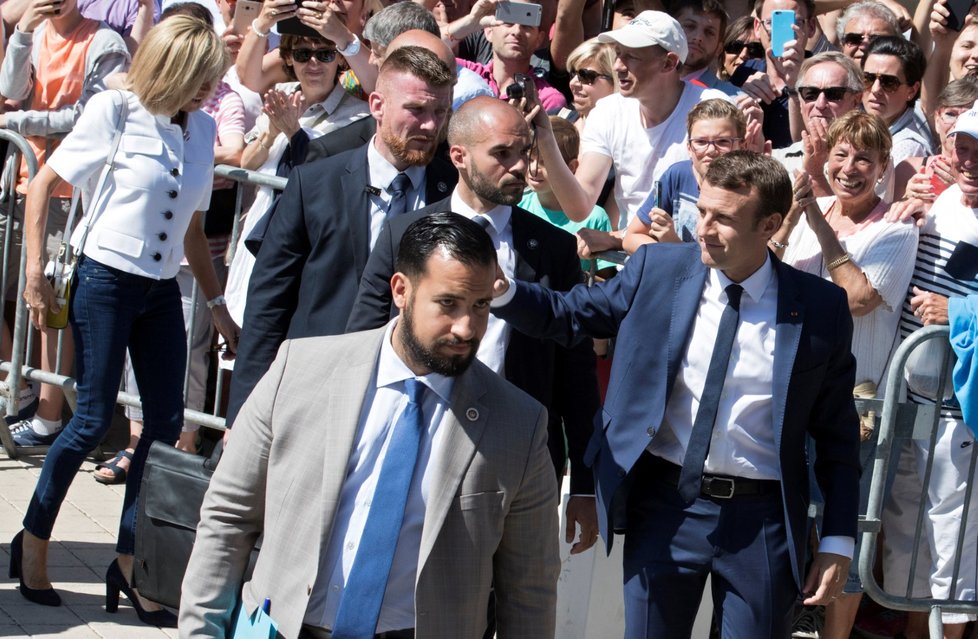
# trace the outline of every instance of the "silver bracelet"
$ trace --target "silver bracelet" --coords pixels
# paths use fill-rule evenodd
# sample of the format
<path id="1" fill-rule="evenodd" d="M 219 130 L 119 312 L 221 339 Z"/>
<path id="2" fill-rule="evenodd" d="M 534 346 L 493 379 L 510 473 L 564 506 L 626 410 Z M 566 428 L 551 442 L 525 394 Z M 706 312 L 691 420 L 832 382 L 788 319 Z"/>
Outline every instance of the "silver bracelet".
<path id="1" fill-rule="evenodd" d="M 218 306 L 226 305 L 226 300 L 223 294 L 211 299 L 206 302 L 208 309 L 213 309 Z"/>
<path id="2" fill-rule="evenodd" d="M 769 243 L 775 248 L 781 250 L 785 250 L 789 244 L 780 242 L 772 238 L 773 239 L 769 239 Z"/>

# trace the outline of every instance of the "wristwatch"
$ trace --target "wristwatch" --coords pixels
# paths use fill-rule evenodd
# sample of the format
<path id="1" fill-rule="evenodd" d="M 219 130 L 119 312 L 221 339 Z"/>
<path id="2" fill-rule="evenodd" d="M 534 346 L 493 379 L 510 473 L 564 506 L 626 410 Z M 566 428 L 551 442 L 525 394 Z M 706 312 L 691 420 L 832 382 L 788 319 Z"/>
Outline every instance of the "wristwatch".
<path id="1" fill-rule="evenodd" d="M 355 56 L 359 53 L 361 46 L 361 42 L 355 34 L 351 34 L 353 38 L 351 42 L 347 44 L 345 48 L 338 48 L 337 51 L 346 58 L 349 58 Z"/>

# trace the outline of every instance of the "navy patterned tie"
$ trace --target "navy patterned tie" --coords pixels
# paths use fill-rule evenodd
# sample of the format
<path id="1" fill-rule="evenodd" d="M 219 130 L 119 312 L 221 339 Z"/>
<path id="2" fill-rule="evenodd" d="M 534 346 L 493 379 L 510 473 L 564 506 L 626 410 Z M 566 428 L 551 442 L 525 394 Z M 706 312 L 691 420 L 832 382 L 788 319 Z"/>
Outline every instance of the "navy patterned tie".
<path id="1" fill-rule="evenodd" d="M 407 208 L 407 192 L 411 187 L 411 182 L 409 177 L 404 173 L 398 173 L 393 180 L 389 188 L 391 195 L 391 199 L 388 208 L 387 219 L 391 219 L 405 213 Z"/>
<path id="2" fill-rule="evenodd" d="M 704 465 L 709 449 L 733 344 L 736 336 L 739 319 L 739 310 L 743 288 L 736 284 L 730 284 L 725 290 L 729 303 L 723 310 L 705 383 L 687 447 L 679 479 L 678 489 L 681 497 L 688 503 L 692 503 L 700 493 Z"/>

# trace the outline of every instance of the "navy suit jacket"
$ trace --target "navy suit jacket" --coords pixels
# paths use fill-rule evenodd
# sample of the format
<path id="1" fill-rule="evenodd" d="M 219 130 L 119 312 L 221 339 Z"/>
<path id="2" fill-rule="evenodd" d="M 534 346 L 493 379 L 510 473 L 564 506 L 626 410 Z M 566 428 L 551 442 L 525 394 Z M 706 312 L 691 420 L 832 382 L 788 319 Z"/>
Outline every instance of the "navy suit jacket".
<path id="1" fill-rule="evenodd" d="M 581 343 L 571 348 L 562 348 L 551 341 L 530 337 L 514 329 L 510 335 L 504 366 L 506 379 L 547 407 L 549 414 L 549 448 L 556 468 L 562 469 L 569 457 L 571 464 L 571 494 L 594 494 L 593 477 L 584 463 L 584 454 L 594 426 L 592 417 L 600 405 L 595 366 L 595 358 L 591 343 Z M 514 205 L 511 220 L 516 277 L 558 290 L 568 290 L 583 279 L 574 236 Z M 410 223 L 428 214 L 450 210 L 450 197 L 417 211 L 395 218 L 383 230 L 363 274 L 359 293 L 347 327 L 347 331 L 357 331 L 382 326 L 398 312 L 392 301 L 390 283 L 401 237 Z"/>
<path id="2" fill-rule="evenodd" d="M 629 489 L 642 490 L 628 481 L 630 471 L 658 431 L 694 324 L 708 270 L 701 260 L 697 244 L 660 244 L 644 246 L 630 259 L 618 277 L 590 288 L 579 286 L 564 294 L 519 281 L 514 300 L 492 312 L 527 333 L 571 345 L 586 336 L 601 338 L 618 337 L 606 404 L 597 421 L 586 459 L 595 472 L 601 531 L 610 551 L 612 530 L 628 530 L 623 516 Z M 831 283 L 789 267 L 771 255 L 779 283 L 773 382 L 773 436 L 779 455 L 784 510 L 794 574 L 798 587 L 802 585 L 810 488 L 805 438 L 810 434 L 816 445 L 815 475 L 825 499 L 823 535 L 855 536 L 858 516 L 859 442 L 858 419 L 852 396 L 856 364 L 851 352 L 852 321 L 845 292 Z"/>
<path id="3" fill-rule="evenodd" d="M 280 345 L 285 339 L 343 334 L 370 251 L 370 220 L 369 171 L 367 163 L 367 144 L 343 153 L 297 166 L 292 172 L 257 256 L 250 282 L 235 370 L 231 384 L 227 423 L 232 424 L 242 404 L 273 361 Z M 438 200 L 450 194 L 457 182 L 457 172 L 451 164 L 436 156 L 425 171 L 427 201 Z"/>

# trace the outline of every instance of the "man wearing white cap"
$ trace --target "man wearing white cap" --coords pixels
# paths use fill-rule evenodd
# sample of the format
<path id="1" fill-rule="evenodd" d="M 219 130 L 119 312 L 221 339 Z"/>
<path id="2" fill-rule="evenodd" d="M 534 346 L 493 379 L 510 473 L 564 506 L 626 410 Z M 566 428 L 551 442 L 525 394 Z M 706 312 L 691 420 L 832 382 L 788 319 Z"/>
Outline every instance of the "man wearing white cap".
<path id="1" fill-rule="evenodd" d="M 903 597 L 910 582 L 914 585 L 911 596 L 945 599 L 976 600 L 978 550 L 972 536 L 978 511 L 978 491 L 974 491 L 968 504 L 964 486 L 975 480 L 970 467 L 978 422 L 966 424 L 960 405 L 975 401 L 966 394 L 943 400 L 936 441 L 912 440 L 902 450 L 892 488 L 882 516 L 887 533 L 883 566 L 886 589 Z M 964 298 L 978 293 L 978 114 L 978 103 L 959 117 L 949 136 L 953 136 L 952 166 L 958 179 L 935 200 L 921 227 L 918 253 L 900 323 L 901 339 L 925 325 L 954 324 L 955 304 L 961 309 Z M 908 399 L 913 403 L 934 405 L 939 369 L 910 365 L 908 369 Z M 976 616 L 962 613 L 943 613 L 944 637 L 962 637 L 965 624 Z M 914 571 L 911 561 L 918 508 L 926 508 L 923 539 Z M 912 613 L 905 633 L 907 637 L 927 637 L 927 615 Z M 927 459 L 932 455 L 934 463 L 923 505 L 920 501 Z M 962 517 L 968 512 L 967 537 L 957 555 L 959 535 L 966 529 Z M 961 566 L 953 583 L 956 563 Z"/>
<path id="2" fill-rule="evenodd" d="M 699 101 L 711 98 L 726 98 L 724 93 L 681 81 L 680 70 L 688 55 L 687 41 L 682 26 L 668 14 L 656 11 L 643 11 L 624 27 L 598 36 L 600 41 L 614 44 L 617 57 L 613 68 L 619 79 L 620 92 L 601 99 L 588 117 L 582 136 L 580 163 L 576 175 L 583 192 L 569 195 L 585 198 L 588 209 L 596 203 L 612 165 L 616 169 L 615 198 L 619 209 L 618 229 L 624 229 L 637 209 L 646 199 L 659 175 L 673 162 L 687 158 L 684 142 L 686 131 L 686 114 Z"/>

